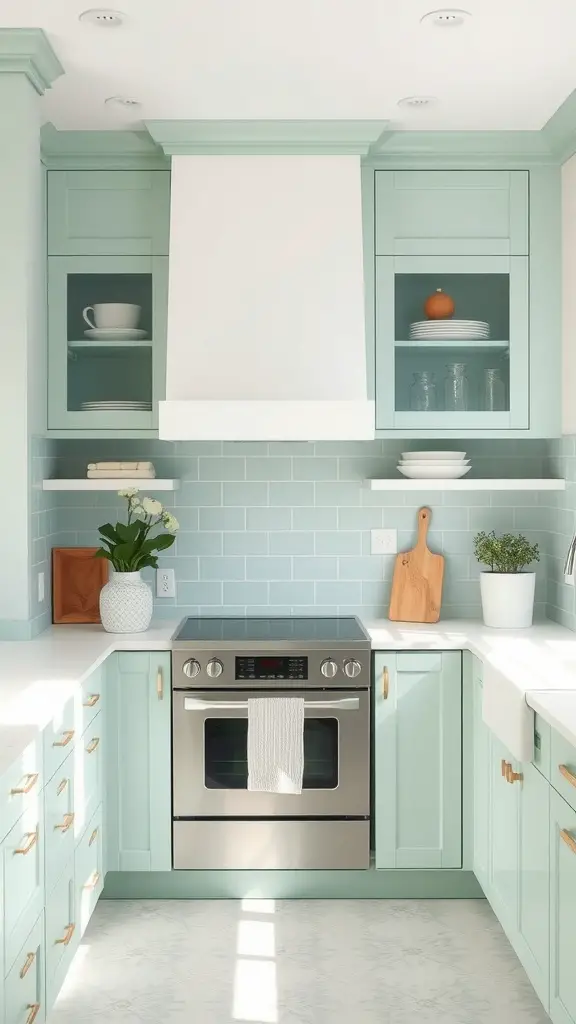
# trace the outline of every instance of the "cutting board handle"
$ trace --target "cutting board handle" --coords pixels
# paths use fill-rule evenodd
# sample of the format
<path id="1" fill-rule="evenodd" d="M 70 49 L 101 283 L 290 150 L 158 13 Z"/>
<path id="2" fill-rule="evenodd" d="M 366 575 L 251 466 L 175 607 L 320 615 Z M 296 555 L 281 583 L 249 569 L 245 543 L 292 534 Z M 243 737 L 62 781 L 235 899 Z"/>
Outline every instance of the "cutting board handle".
<path id="1" fill-rule="evenodd" d="M 431 510 L 426 507 L 421 507 L 418 513 L 418 535 L 416 548 L 427 548 L 427 536 L 429 524 L 431 517 Z"/>

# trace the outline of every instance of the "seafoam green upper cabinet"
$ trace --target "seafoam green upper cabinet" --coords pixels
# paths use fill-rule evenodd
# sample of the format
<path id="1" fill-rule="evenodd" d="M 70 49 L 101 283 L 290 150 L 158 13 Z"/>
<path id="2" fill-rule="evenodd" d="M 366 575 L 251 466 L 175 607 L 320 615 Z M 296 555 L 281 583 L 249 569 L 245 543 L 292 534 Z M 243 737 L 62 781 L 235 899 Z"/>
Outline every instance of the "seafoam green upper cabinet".
<path id="1" fill-rule="evenodd" d="M 130 255 L 151 256 L 168 254 L 170 175 L 169 171 L 48 171 L 48 252 L 49 256 L 98 255 Z"/>
<path id="2" fill-rule="evenodd" d="M 423 171 L 395 170 L 375 172 L 376 204 L 376 255 L 496 255 L 507 256 L 528 254 L 528 171 L 427 170 Z"/>

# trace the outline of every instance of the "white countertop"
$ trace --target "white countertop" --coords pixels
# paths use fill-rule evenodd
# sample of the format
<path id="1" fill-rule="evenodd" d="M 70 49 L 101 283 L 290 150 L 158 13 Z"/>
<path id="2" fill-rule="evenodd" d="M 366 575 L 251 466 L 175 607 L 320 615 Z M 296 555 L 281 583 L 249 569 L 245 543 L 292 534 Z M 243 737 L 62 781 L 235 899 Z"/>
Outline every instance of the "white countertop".
<path id="1" fill-rule="evenodd" d="M 0 776 L 38 731 L 42 730 L 66 700 L 89 674 L 113 652 L 119 650 L 167 650 L 180 618 L 156 624 L 145 633 L 110 635 L 99 626 L 53 626 L 33 641 L 0 641 Z M 477 621 L 449 620 L 433 625 L 391 622 L 384 619 L 365 623 L 372 638 L 372 648 L 378 650 L 468 649 L 485 662 L 489 661 L 524 691 L 527 703 L 576 746 L 576 633 L 551 622 L 538 623 L 529 629 L 501 630 L 487 628 Z"/>

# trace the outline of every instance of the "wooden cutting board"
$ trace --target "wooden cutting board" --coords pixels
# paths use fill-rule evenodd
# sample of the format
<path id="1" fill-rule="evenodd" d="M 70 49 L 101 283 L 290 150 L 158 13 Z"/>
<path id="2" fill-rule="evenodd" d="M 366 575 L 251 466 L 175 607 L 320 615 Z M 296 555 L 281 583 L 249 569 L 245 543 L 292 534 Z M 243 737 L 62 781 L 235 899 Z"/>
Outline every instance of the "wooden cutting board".
<path id="1" fill-rule="evenodd" d="M 416 545 L 413 549 L 397 555 L 393 579 L 389 611 L 389 619 L 395 621 L 420 622 L 437 622 L 440 616 L 444 565 L 444 556 L 430 552 L 427 546 L 427 536 L 431 513 L 430 509 L 424 507 L 418 511 L 418 537 Z"/>
<path id="2" fill-rule="evenodd" d="M 100 591 L 108 579 L 109 564 L 107 560 L 94 558 L 95 552 L 99 549 L 95 548 L 52 548 L 52 577 L 53 623 L 100 623 L 99 600 Z"/>

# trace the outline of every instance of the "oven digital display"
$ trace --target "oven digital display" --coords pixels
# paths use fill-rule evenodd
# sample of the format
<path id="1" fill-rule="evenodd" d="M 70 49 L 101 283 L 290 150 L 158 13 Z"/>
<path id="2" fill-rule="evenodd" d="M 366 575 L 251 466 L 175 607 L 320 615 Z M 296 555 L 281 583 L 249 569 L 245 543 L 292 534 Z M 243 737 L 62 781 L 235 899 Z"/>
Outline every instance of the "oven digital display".
<path id="1" fill-rule="evenodd" d="M 271 679 L 306 680 L 308 676 L 308 657 L 279 657 L 273 656 L 251 657 L 240 656 L 235 658 L 235 679 L 240 680 L 262 680 Z"/>

